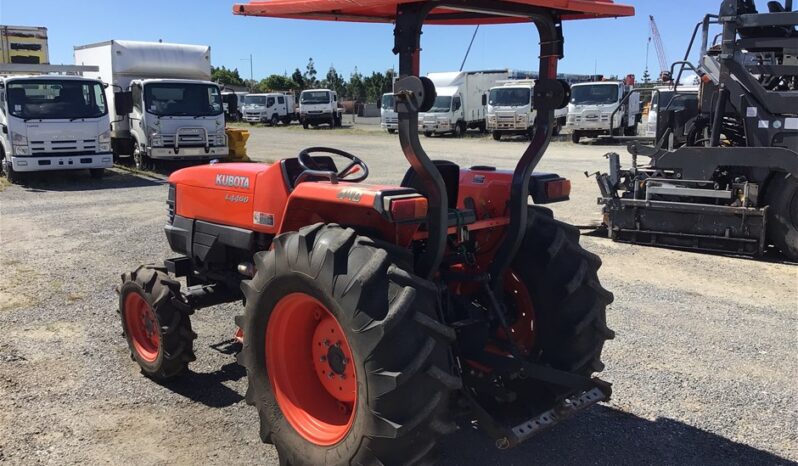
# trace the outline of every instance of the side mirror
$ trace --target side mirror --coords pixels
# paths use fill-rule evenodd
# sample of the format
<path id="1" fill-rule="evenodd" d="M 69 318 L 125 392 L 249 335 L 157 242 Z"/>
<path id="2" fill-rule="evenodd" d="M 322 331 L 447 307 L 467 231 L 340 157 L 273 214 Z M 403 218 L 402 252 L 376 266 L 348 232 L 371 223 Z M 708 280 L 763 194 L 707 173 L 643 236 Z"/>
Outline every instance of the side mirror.
<path id="1" fill-rule="evenodd" d="M 487 105 L 487 96 L 488 95 L 484 94 L 482 96 L 482 104 L 483 106 Z"/>
<path id="2" fill-rule="evenodd" d="M 131 91 L 125 91 L 123 92 L 118 92 L 114 93 L 115 105 L 115 111 L 117 115 L 126 115 L 132 112 L 133 108 L 133 100 Z"/>
<path id="3" fill-rule="evenodd" d="M 4 134 L 8 134 L 8 127 L 6 125 L 2 125 L 2 133 Z"/>

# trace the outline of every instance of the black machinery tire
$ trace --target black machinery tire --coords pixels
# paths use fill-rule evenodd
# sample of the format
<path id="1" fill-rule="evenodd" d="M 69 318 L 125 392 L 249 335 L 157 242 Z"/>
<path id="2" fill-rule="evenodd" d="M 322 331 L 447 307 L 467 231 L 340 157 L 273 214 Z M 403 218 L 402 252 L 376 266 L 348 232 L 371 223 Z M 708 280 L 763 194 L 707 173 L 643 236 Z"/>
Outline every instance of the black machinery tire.
<path id="1" fill-rule="evenodd" d="M 580 134 L 575 131 L 571 133 L 571 142 L 575 144 L 578 144 L 580 140 L 581 136 Z"/>
<path id="2" fill-rule="evenodd" d="M 496 141 L 500 141 L 501 139 L 501 133 L 498 131 L 493 131 L 492 134 L 492 138 Z"/>
<path id="3" fill-rule="evenodd" d="M 780 249 L 783 254 L 792 261 L 798 261 L 798 179 L 792 174 L 777 173 L 768 185 L 766 199 L 768 206 L 768 216 L 767 223 L 769 240 Z"/>
<path id="4" fill-rule="evenodd" d="M 168 275 L 165 268 L 152 265 L 142 265 L 135 270 L 122 274 L 122 284 L 119 289 L 119 312 L 125 338 L 126 338 L 132 359 L 137 362 L 145 375 L 156 380 L 166 380 L 182 374 L 187 370 L 188 364 L 196 359 L 193 349 L 193 342 L 197 335 L 192 330 L 190 320 L 192 309 L 183 299 L 180 293 L 180 283 Z M 126 299 L 130 293 L 139 294 L 155 314 L 159 336 L 158 354 L 154 361 L 146 361 L 135 348 L 125 313 Z"/>
<path id="5" fill-rule="evenodd" d="M 613 300 L 613 295 L 601 286 L 597 273 L 601 263 L 600 258 L 581 247 L 579 230 L 572 226 L 554 219 L 549 209 L 530 206 L 527 230 L 521 247 L 512 266 L 514 272 L 518 274 L 531 294 L 535 315 L 535 347 L 532 353 L 537 362 L 562 370 L 586 376 L 602 371 L 604 366 L 600 358 L 605 341 L 614 338 L 614 332 L 606 326 L 606 308 Z M 559 396 L 565 395 L 560 387 L 548 387 Z"/>
<path id="6" fill-rule="evenodd" d="M 99 168 L 95 169 L 91 169 L 89 170 L 91 178 L 96 179 L 100 179 L 104 177 L 105 173 L 105 169 L 103 168 Z"/>
<path id="7" fill-rule="evenodd" d="M 272 250 L 257 253 L 253 259 L 257 272 L 253 279 L 241 283 L 247 304 L 242 321 L 244 344 L 238 360 L 246 368 L 248 377 L 247 403 L 256 407 L 260 418 L 260 438 L 267 443 L 274 443 L 283 465 L 408 464 L 428 463 L 434 460 L 438 436 L 455 430 L 455 425 L 449 421 L 448 402 L 451 391 L 461 388 L 461 380 L 452 373 L 448 346 L 455 336 L 453 330 L 437 321 L 437 291 L 432 284 L 398 267 L 386 251 L 369 239 L 337 225 L 320 223 L 275 237 Z M 266 332 L 272 311 L 283 296 L 298 292 L 312 296 L 329 309 L 345 332 L 356 369 L 357 394 L 352 425 L 341 440 L 330 446 L 317 445 L 301 436 L 287 420 L 276 401 L 265 361 Z"/>

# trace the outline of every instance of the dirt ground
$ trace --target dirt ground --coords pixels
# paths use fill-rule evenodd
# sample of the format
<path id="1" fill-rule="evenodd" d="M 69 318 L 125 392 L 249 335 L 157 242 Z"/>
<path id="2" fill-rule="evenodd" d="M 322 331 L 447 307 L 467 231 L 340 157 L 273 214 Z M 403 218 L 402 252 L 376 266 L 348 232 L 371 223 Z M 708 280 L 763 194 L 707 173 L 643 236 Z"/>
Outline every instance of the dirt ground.
<path id="1" fill-rule="evenodd" d="M 158 262 L 171 255 L 162 230 L 166 217 L 166 187 L 163 174 L 137 174 L 114 168 L 104 180 L 91 180 L 85 172 L 34 176 L 26 187 L 0 185 L 0 463 L 19 464 L 123 463 L 146 464 L 278 464 L 275 449 L 259 442 L 256 412 L 244 403 L 245 375 L 226 347 L 240 306 L 233 304 L 201 310 L 192 318 L 198 359 L 183 379 L 162 386 L 143 377 L 129 358 L 116 312 L 119 275 L 145 262 Z M 583 236 L 583 244 L 604 259 L 600 275 L 604 286 L 616 295 L 607 317 L 618 337 L 605 346 L 603 378 L 614 384 L 614 398 L 510 451 L 499 451 L 480 433 L 465 428 L 444 440 L 444 465 L 528 464 L 795 464 L 798 452 L 798 268 L 772 255 L 760 260 L 699 254 L 613 243 L 603 238 Z M 374 182 L 398 183 L 407 167 L 395 136 L 384 134 L 371 124 L 337 130 L 252 127 L 248 150 L 254 159 L 266 161 L 294 155 L 303 147 L 321 145 L 337 147 L 361 156 L 371 167 Z M 573 179 L 572 201 L 553 206 L 558 217 L 581 226 L 599 222 L 596 182 L 583 174 L 605 168 L 607 151 L 626 152 L 620 147 L 554 142 L 538 170 L 554 171 Z M 482 163 L 510 169 L 527 144 L 524 140 L 500 141 L 473 136 L 462 139 L 436 138 L 422 140 L 432 158 L 447 158 L 466 166 Z"/>

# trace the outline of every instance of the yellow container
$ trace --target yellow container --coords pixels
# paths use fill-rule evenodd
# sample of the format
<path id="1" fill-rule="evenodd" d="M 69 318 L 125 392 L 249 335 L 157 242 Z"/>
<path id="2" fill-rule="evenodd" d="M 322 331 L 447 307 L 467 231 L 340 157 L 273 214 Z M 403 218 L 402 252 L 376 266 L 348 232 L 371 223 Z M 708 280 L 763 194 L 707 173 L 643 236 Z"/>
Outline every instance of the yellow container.
<path id="1" fill-rule="evenodd" d="M 245 129 L 231 128 L 227 127 L 225 130 L 228 140 L 229 150 L 229 161 L 250 161 L 249 157 L 247 156 L 246 143 L 249 137 L 249 131 Z"/>

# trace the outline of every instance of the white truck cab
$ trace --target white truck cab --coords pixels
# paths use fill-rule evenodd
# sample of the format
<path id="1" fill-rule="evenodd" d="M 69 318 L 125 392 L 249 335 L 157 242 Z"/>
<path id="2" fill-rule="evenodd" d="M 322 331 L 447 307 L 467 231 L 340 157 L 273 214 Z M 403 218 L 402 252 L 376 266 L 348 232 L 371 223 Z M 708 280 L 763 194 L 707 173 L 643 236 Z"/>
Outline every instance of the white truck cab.
<path id="1" fill-rule="evenodd" d="M 699 87 L 694 85 L 689 86 L 678 86 L 675 91 L 673 86 L 658 86 L 653 90 L 648 113 L 644 128 L 644 133 L 646 137 L 656 138 L 660 124 L 658 121 L 658 113 L 666 109 L 673 110 L 683 109 L 690 101 L 695 102 L 698 100 Z"/>
<path id="2" fill-rule="evenodd" d="M 395 99 L 393 93 L 386 93 L 382 95 L 380 112 L 381 124 L 381 128 L 386 130 L 393 135 L 398 129 L 398 114 L 395 109 Z"/>
<path id="3" fill-rule="evenodd" d="M 75 47 L 75 63 L 81 65 L 94 65 L 100 70 L 92 76 L 112 84 L 107 95 L 112 118 L 112 147 L 116 156 L 133 158 L 137 168 L 149 168 L 158 160 L 209 160 L 226 158 L 229 152 L 225 130 L 224 108 L 219 85 L 211 81 L 210 47 L 197 45 L 112 40 L 105 42 Z"/>
<path id="4" fill-rule="evenodd" d="M 287 125 L 296 119 L 296 113 L 294 96 L 290 94 L 276 93 L 262 93 L 258 94 L 250 94 L 245 97 L 242 109 L 243 119 L 251 124 L 262 123 L 268 123 L 274 127 L 281 122 Z"/>
<path id="5" fill-rule="evenodd" d="M 534 104 L 534 80 L 509 80 L 502 85 L 491 88 L 489 92 L 487 111 L 487 128 L 491 133 L 494 140 L 500 140 L 503 135 L 530 135 L 536 118 L 536 112 Z M 557 135 L 566 122 L 567 108 L 555 110 L 555 123 L 553 134 Z"/>
<path id="6" fill-rule="evenodd" d="M 571 88 L 571 98 L 568 108 L 566 128 L 570 129 L 572 142 L 577 143 L 583 137 L 597 137 L 601 135 L 624 135 L 631 136 L 636 135 L 641 114 L 639 92 L 635 92 L 632 85 L 627 85 L 622 81 L 599 81 L 574 84 Z M 621 103 L 630 92 L 632 94 L 625 102 Z"/>
<path id="7" fill-rule="evenodd" d="M 105 86 L 100 80 L 68 75 L 24 75 L 0 77 L 0 156 L 3 171 L 10 182 L 18 182 L 22 173 L 40 171 L 88 169 L 93 177 L 101 177 L 105 168 L 110 168 L 113 164 L 109 113 L 104 91 Z"/>
<path id="8" fill-rule="evenodd" d="M 425 136 L 450 133 L 458 137 L 464 135 L 467 129 L 478 129 L 482 131 L 487 129 L 486 116 L 487 95 L 489 91 L 498 81 L 507 79 L 510 73 L 506 70 L 429 73 L 427 77 L 435 84 L 437 96 L 433 106 L 427 112 L 419 114 L 419 131 L 423 132 Z"/>
<path id="9" fill-rule="evenodd" d="M 336 92 L 328 89 L 309 89 L 301 92 L 299 102 L 299 118 L 302 125 L 306 130 L 311 125 L 315 126 L 323 124 L 327 124 L 331 127 L 341 126 L 342 114 L 342 110 L 339 106 L 338 101 L 338 96 Z"/>

